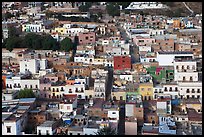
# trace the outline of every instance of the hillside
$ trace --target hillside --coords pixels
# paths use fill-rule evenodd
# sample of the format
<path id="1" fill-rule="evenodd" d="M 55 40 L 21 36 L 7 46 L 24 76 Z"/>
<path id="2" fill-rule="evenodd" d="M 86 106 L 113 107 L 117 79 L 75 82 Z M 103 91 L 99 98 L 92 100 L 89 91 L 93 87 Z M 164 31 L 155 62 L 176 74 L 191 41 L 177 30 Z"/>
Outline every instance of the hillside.
<path id="1" fill-rule="evenodd" d="M 170 13 L 173 14 L 171 13 L 175 14 L 179 14 L 179 12 L 182 16 L 186 16 L 191 15 L 191 13 L 185 6 L 182 2 L 162 2 L 165 4 L 169 6 L 170 8 L 168 11 L 167 9 L 167 13 L 170 9 Z M 201 14 L 202 12 L 202 2 L 185 2 L 188 7 L 192 10 L 193 10 L 195 14 Z"/>
<path id="2" fill-rule="evenodd" d="M 132 12 L 139 13 L 143 12 L 144 14 L 157 15 L 165 15 L 171 17 L 188 16 L 192 15 L 191 14 L 191 13 L 185 6 L 182 2 L 161 2 L 164 4 L 170 7 L 168 8 L 170 9 L 155 9 L 149 10 L 151 9 L 145 10 L 140 10 L 134 11 Z M 201 14 L 202 12 L 202 2 L 185 2 L 188 7 L 195 12 L 193 13 L 195 14 Z"/>

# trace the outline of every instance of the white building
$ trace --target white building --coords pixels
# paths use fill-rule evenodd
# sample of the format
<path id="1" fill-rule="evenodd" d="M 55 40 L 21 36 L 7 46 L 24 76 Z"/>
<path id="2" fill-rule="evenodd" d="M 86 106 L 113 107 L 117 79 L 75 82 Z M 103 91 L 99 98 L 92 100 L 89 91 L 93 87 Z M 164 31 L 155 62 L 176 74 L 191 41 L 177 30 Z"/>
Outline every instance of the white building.
<path id="1" fill-rule="evenodd" d="M 150 36 L 153 36 L 164 35 L 164 30 L 162 29 L 150 29 L 149 32 Z"/>
<path id="2" fill-rule="evenodd" d="M 168 83 L 170 84 L 167 83 L 165 84 L 163 84 L 163 94 L 168 95 L 172 96 L 171 97 L 171 99 L 175 99 L 180 98 L 178 84 L 176 83 Z"/>
<path id="3" fill-rule="evenodd" d="M 38 90 L 40 86 L 40 82 L 39 79 L 31 79 L 23 78 L 23 76 L 15 76 L 10 79 L 6 79 L 6 87 L 7 89 L 18 90 L 26 88 L 29 88 L 34 90 Z"/>
<path id="4" fill-rule="evenodd" d="M 69 36 L 79 36 L 79 33 L 88 32 L 88 29 L 80 28 L 68 28 L 65 34 L 67 34 Z"/>
<path id="5" fill-rule="evenodd" d="M 139 52 L 144 52 L 142 51 L 151 52 L 152 49 L 151 46 L 138 46 L 139 48 Z"/>
<path id="6" fill-rule="evenodd" d="M 19 135 L 23 134 L 21 132 L 22 129 L 21 124 L 21 118 L 15 118 L 15 120 L 9 120 L 9 117 L 13 114 L 2 114 L 2 135 Z"/>
<path id="7" fill-rule="evenodd" d="M 198 81 L 198 75 L 196 61 L 188 60 L 182 60 L 176 59 L 176 61 L 175 59 L 173 63 L 174 65 L 174 81 Z"/>
<path id="8" fill-rule="evenodd" d="M 106 87 L 106 81 L 103 77 L 103 79 L 95 79 L 94 86 L 94 97 L 97 98 L 105 98 L 106 93 L 105 95 Z"/>
<path id="9" fill-rule="evenodd" d="M 181 99 L 186 98 L 202 98 L 202 82 L 178 82 L 178 85 L 180 93 Z"/>
<path id="10" fill-rule="evenodd" d="M 22 32 L 37 32 L 38 33 L 39 32 L 43 32 L 41 31 L 45 28 L 41 25 L 43 24 L 23 24 L 22 27 Z"/>
<path id="11" fill-rule="evenodd" d="M 95 123 L 91 122 L 88 123 L 88 124 L 83 127 L 83 131 L 84 135 L 96 135 L 96 133 L 97 133 L 99 129 L 99 125 Z"/>
<path id="12" fill-rule="evenodd" d="M 38 126 L 37 127 L 37 135 L 54 135 L 56 132 L 56 128 L 54 127 L 55 121 L 45 121 L 44 123 Z"/>
<path id="13" fill-rule="evenodd" d="M 62 114 L 66 113 L 70 113 L 74 111 L 77 107 L 77 96 L 73 95 L 67 95 L 65 100 L 63 101 L 65 102 L 61 102 L 59 105 L 59 108 L 60 112 L 64 113 Z"/>
<path id="14" fill-rule="evenodd" d="M 153 88 L 153 99 L 155 99 L 156 100 L 158 96 L 158 95 L 162 95 L 164 93 L 163 86 L 162 85 L 158 85 L 154 87 Z"/>
<path id="15" fill-rule="evenodd" d="M 157 114 L 171 114 L 171 99 L 170 95 L 158 95 L 157 100 Z"/>
<path id="16" fill-rule="evenodd" d="M 192 52 L 157 52 L 157 61 L 159 62 L 159 66 L 173 66 L 174 60 L 176 58 L 184 57 L 188 58 L 192 58 L 193 59 L 194 57 Z"/>
<path id="17" fill-rule="evenodd" d="M 112 110 L 108 110 L 108 117 L 110 122 L 117 122 L 119 119 L 119 110 L 115 109 L 115 110 L 110 109 Z"/>
<path id="18" fill-rule="evenodd" d="M 42 70 L 47 69 L 48 65 L 48 63 L 46 59 L 22 59 L 24 60 L 20 60 L 20 73 L 26 74 L 26 73 L 30 72 L 31 74 L 35 74 L 39 73 L 39 70 Z"/>
<path id="19" fill-rule="evenodd" d="M 126 8 L 125 9 L 135 10 L 140 9 L 160 9 L 167 8 L 167 6 L 161 3 L 157 2 L 131 2 L 129 6 Z"/>

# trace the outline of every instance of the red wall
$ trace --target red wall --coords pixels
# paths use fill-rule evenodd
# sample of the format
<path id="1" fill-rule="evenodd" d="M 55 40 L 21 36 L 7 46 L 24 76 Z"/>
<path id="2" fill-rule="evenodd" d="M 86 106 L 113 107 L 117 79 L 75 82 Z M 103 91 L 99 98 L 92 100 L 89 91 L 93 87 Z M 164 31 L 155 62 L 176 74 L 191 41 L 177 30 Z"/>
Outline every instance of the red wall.
<path id="1" fill-rule="evenodd" d="M 114 70 L 120 70 L 127 69 L 131 69 L 131 57 L 127 56 L 114 56 Z"/>

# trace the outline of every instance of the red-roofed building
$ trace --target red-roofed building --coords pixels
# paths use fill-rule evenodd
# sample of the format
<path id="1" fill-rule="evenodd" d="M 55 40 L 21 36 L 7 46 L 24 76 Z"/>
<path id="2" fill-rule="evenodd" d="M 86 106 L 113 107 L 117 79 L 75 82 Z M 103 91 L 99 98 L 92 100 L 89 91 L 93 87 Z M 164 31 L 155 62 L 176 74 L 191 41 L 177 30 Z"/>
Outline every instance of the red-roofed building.
<path id="1" fill-rule="evenodd" d="M 131 57 L 129 56 L 114 56 L 114 70 L 118 70 L 131 69 Z"/>

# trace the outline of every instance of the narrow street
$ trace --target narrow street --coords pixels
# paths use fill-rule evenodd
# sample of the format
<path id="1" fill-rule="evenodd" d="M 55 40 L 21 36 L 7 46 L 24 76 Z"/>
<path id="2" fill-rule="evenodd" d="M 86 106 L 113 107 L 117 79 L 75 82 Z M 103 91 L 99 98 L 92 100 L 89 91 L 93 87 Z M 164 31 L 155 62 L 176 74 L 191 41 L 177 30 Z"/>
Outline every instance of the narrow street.
<path id="1" fill-rule="evenodd" d="M 117 25 L 118 28 L 120 32 L 123 39 L 128 43 L 130 43 L 130 48 L 131 62 L 132 64 L 138 62 L 139 62 L 139 49 L 138 48 L 132 41 L 128 36 L 124 29 L 125 28 L 123 28 L 119 25 Z"/>
<path id="2" fill-rule="evenodd" d="M 106 93 L 105 91 L 106 95 L 106 100 L 109 100 L 111 96 L 112 87 L 113 81 L 113 68 L 109 68 L 108 71 L 108 80 L 106 88 Z"/>

